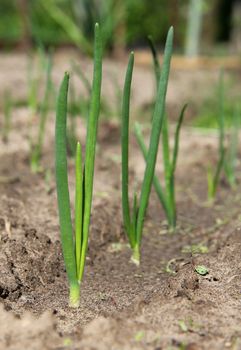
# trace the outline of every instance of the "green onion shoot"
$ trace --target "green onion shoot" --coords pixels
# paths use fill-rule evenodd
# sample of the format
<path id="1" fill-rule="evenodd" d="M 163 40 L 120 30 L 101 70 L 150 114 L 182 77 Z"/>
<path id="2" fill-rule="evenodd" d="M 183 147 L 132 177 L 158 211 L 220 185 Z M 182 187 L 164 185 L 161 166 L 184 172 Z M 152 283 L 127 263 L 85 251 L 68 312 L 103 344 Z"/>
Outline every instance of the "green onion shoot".
<path id="1" fill-rule="evenodd" d="M 179 148 L 179 144 L 180 132 L 185 112 L 187 105 L 184 105 L 179 116 L 175 132 L 173 152 L 171 156 L 170 147 L 170 139 L 169 135 L 168 128 L 167 116 L 165 114 L 163 118 L 162 137 L 162 142 L 163 156 L 164 166 L 165 188 L 163 189 L 158 177 L 154 174 L 153 181 L 154 187 L 161 204 L 165 213 L 168 223 L 170 230 L 174 229 L 176 226 L 176 212 L 175 189 L 175 173 L 178 155 Z M 148 39 L 152 54 L 153 59 L 153 63 L 157 87 L 161 76 L 161 69 L 156 49 L 151 37 L 149 35 Z M 148 153 L 147 148 L 145 144 L 140 125 L 136 123 L 135 128 L 135 134 L 139 145 L 145 160 L 147 161 L 147 157 Z"/>
<path id="2" fill-rule="evenodd" d="M 40 111 L 40 119 L 37 138 L 37 142 L 32 144 L 32 149 L 30 159 L 31 170 L 34 172 L 38 172 L 40 169 L 40 160 L 41 160 L 43 144 L 46 126 L 47 119 L 49 111 L 52 86 L 52 81 L 51 77 L 52 69 L 52 56 L 53 55 L 49 54 L 47 62 L 46 71 L 46 79 L 44 96 Z"/>
<path id="3" fill-rule="evenodd" d="M 128 186 L 129 182 L 128 176 L 129 128 L 129 120 L 130 98 L 131 86 L 134 61 L 134 53 L 130 54 L 126 75 L 124 87 L 122 107 L 122 133 L 121 137 L 122 149 L 122 205 L 124 226 L 132 251 L 132 256 L 131 260 L 136 264 L 139 265 L 140 261 L 140 253 L 144 221 L 154 175 L 159 142 L 164 116 L 166 95 L 169 76 L 171 58 L 172 54 L 173 40 L 173 28 L 171 27 L 168 33 L 165 48 L 163 66 L 159 81 L 156 102 L 153 115 L 150 142 L 147 152 L 145 172 L 140 195 L 135 192 L 133 196 L 132 212 L 130 209 L 129 202 L 129 190 Z"/>
<path id="4" fill-rule="evenodd" d="M 208 202 L 212 203 L 216 195 L 217 189 L 220 181 L 221 173 L 223 169 L 225 160 L 226 149 L 225 148 L 225 134 L 224 111 L 224 80 L 223 71 L 221 71 L 219 79 L 218 96 L 218 103 L 219 107 L 218 118 L 218 131 L 219 135 L 218 142 L 219 142 L 218 149 L 218 160 L 215 169 L 213 169 L 209 166 L 207 171 L 208 189 Z"/>
<path id="5" fill-rule="evenodd" d="M 70 292 L 69 303 L 71 307 L 78 307 L 80 298 L 80 285 L 83 277 L 87 250 L 92 201 L 94 171 L 95 157 L 95 153 L 97 138 L 97 131 L 100 106 L 101 83 L 102 77 L 102 50 L 101 35 L 99 25 L 95 25 L 94 71 L 90 107 L 88 119 L 85 152 L 85 160 L 83 163 L 81 146 L 78 141 L 76 148 L 76 178 L 75 201 L 75 218 L 74 231 L 72 224 L 69 193 L 68 182 L 67 159 L 67 134 L 66 130 L 69 80 L 69 74 L 66 72 L 60 88 L 57 104 L 55 142 L 56 181 L 58 204 L 60 228 L 63 254 L 69 285 Z"/>

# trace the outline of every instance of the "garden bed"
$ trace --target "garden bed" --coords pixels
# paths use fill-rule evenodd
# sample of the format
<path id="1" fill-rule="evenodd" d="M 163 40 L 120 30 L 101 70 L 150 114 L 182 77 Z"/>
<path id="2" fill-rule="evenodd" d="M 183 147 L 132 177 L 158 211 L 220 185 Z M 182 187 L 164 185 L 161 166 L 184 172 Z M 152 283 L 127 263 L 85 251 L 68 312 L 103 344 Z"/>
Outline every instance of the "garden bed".
<path id="1" fill-rule="evenodd" d="M 166 226 L 164 214 L 154 191 L 151 195 L 143 237 L 141 267 L 137 267 L 130 262 L 131 253 L 122 226 L 120 165 L 120 134 L 119 123 L 114 121 L 102 121 L 99 128 L 90 241 L 84 280 L 81 289 L 81 300 L 79 309 L 69 309 L 68 304 L 68 285 L 60 246 L 54 168 L 54 114 L 48 121 L 42 164 L 45 171 L 39 174 L 32 174 L 30 170 L 27 136 L 29 112 L 26 108 L 16 108 L 13 113 L 14 124 L 7 144 L 0 143 L 0 188 L 1 198 L 0 221 L 0 300 L 2 305 L 0 311 L 0 349 L 157 349 L 239 349 L 241 345 L 240 317 L 240 252 L 241 244 L 240 205 L 241 193 L 240 176 L 236 190 L 231 190 L 223 180 L 213 207 L 207 204 L 207 179 L 206 168 L 209 163 L 215 161 L 217 141 L 215 134 L 204 135 L 190 128 L 185 128 L 181 131 L 180 152 L 177 171 L 177 194 L 178 226 L 175 233 L 169 233 Z M 130 151 L 130 183 L 139 186 L 143 178 L 144 162 L 133 136 Z M 74 160 L 69 160 L 69 176 L 71 203 L 74 199 Z M 200 265 L 207 267 L 207 275 L 200 275 L 195 269 Z M 84 142 L 83 120 L 79 120 L 80 141 Z M 157 161 L 157 174 L 162 177 L 162 158 Z M 35 133 L 35 122 L 30 129 Z"/>

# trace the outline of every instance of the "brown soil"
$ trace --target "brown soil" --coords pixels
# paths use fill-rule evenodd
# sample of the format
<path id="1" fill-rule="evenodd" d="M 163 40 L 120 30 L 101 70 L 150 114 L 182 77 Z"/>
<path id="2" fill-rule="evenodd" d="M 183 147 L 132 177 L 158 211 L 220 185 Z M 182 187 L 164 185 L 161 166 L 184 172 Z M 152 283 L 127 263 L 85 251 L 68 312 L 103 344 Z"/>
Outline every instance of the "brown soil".
<path id="1" fill-rule="evenodd" d="M 230 190 L 223 180 L 213 207 L 206 204 L 206 165 L 215 160 L 216 138 L 212 135 L 206 136 L 189 129 L 183 129 L 177 173 L 177 187 L 178 227 L 175 233 L 168 233 L 163 212 L 154 192 L 152 193 L 144 230 L 141 267 L 137 268 L 130 261 L 130 251 L 123 231 L 121 215 L 119 126 L 113 122 L 103 122 L 100 127 L 95 178 L 94 197 L 89 247 L 85 276 L 82 286 L 80 307 L 76 310 L 68 308 L 68 287 L 59 238 L 59 232 L 53 162 L 53 117 L 49 120 L 43 158 L 43 173 L 31 174 L 28 162 L 28 144 L 26 140 L 29 112 L 24 109 L 14 110 L 14 125 L 8 145 L 0 143 L 0 188 L 1 198 L 0 221 L 0 299 L 2 306 L 0 310 L 0 349 L 79 349 L 83 350 L 106 349 L 166 349 L 186 349 L 190 350 L 213 349 L 241 349 L 240 271 L 241 267 L 240 252 L 241 246 L 240 229 L 240 181 L 235 191 Z M 142 182 L 144 163 L 135 141 L 131 139 L 130 173 L 131 187 Z M 69 160 L 70 195 L 73 204 L 74 186 L 74 161 Z M 209 273 L 203 277 L 194 270 L 199 265 L 204 265 Z M 158 161 L 157 173 L 162 176 L 161 157 Z M 79 133 L 80 141 L 84 144 L 84 133 Z M 78 128 L 83 131 L 83 120 Z"/>

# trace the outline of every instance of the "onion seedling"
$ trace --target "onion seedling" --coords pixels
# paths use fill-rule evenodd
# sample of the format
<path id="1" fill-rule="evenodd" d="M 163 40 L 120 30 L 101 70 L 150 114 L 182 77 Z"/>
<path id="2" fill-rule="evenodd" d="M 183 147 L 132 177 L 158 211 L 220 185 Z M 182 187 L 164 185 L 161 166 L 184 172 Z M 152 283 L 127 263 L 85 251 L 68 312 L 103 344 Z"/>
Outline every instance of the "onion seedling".
<path id="1" fill-rule="evenodd" d="M 185 104 L 181 111 L 176 128 L 174 142 L 174 147 L 171 159 L 171 155 L 169 141 L 169 137 L 167 117 L 166 115 L 163 116 L 162 137 L 163 158 L 164 162 L 165 189 L 163 189 L 161 184 L 158 179 L 156 175 L 154 175 L 153 180 L 154 187 L 164 210 L 168 223 L 168 224 L 171 229 L 175 228 L 176 224 L 176 213 L 175 190 L 175 173 L 179 148 L 179 144 L 180 132 L 184 116 L 185 110 L 187 106 Z M 160 79 L 161 73 L 161 69 L 156 50 L 151 37 L 148 37 L 149 43 L 151 50 L 153 59 L 153 63 L 155 74 L 157 87 Z M 141 130 L 140 125 L 136 124 L 135 127 L 135 134 L 139 145 L 145 159 L 147 162 L 147 157 L 148 153 Z"/>
<path id="2" fill-rule="evenodd" d="M 175 133 L 175 137 L 173 153 L 171 161 L 170 158 L 169 153 L 164 154 L 164 158 L 168 154 L 168 158 L 166 158 L 166 162 L 164 161 L 165 184 L 165 188 L 164 190 L 157 176 L 154 174 L 153 180 L 153 184 L 158 197 L 165 213 L 168 223 L 170 229 L 174 229 L 176 226 L 176 212 L 175 189 L 175 173 L 177 161 L 179 147 L 179 143 L 180 131 L 185 112 L 187 105 L 184 105 L 181 111 L 178 121 Z M 140 125 L 137 122 L 135 125 L 135 134 L 139 145 L 143 155 L 147 162 L 147 147 L 146 147 Z"/>
<path id="3" fill-rule="evenodd" d="M 128 173 L 128 156 L 129 148 L 128 144 L 129 138 L 129 120 L 130 98 L 131 85 L 134 62 L 134 53 L 131 53 L 130 56 L 126 74 L 123 97 L 122 108 L 122 133 L 121 137 L 122 143 L 122 201 L 123 219 L 125 230 L 127 234 L 132 251 L 132 261 L 138 265 L 140 262 L 140 251 L 144 221 L 149 199 L 155 168 L 161 130 L 164 117 L 166 94 L 169 76 L 171 58 L 172 54 L 173 40 L 173 28 L 171 27 L 168 32 L 164 54 L 163 68 L 160 77 L 156 102 L 153 114 L 151 135 L 149 147 L 147 153 L 146 167 L 141 189 L 140 197 L 138 199 L 137 192 L 134 193 L 132 211 L 131 213 L 129 204 Z"/>
<path id="4" fill-rule="evenodd" d="M 229 142 L 224 163 L 224 167 L 225 175 L 229 184 L 231 188 L 234 188 L 236 184 L 236 177 L 235 172 L 237 164 L 238 152 L 239 141 L 240 119 L 240 113 L 237 107 L 235 107 L 233 112 L 231 130 L 229 137 Z"/>
<path id="5" fill-rule="evenodd" d="M 28 95 L 27 102 L 28 106 L 30 109 L 32 114 L 35 114 L 37 110 L 37 104 L 38 106 L 37 99 L 37 89 L 39 81 L 38 82 L 39 79 L 33 77 L 34 75 L 34 71 L 33 67 L 34 65 L 34 61 L 32 57 L 29 58 L 27 73 L 28 71 L 28 80 L 27 78 L 28 86 Z"/>
<path id="6" fill-rule="evenodd" d="M 43 70 L 44 70 L 46 60 L 44 48 L 40 42 L 37 51 L 37 65 L 35 70 L 35 66 L 34 57 L 30 56 L 29 59 L 27 70 L 28 93 L 28 107 L 30 108 L 32 115 L 36 115 L 38 108 L 38 90 Z"/>
<path id="7" fill-rule="evenodd" d="M 30 162 L 32 171 L 35 172 L 39 171 L 40 167 L 40 162 L 42 151 L 43 141 L 45 133 L 45 128 L 48 114 L 51 94 L 52 84 L 51 76 L 52 68 L 52 55 L 50 54 L 47 61 L 46 74 L 46 78 L 45 91 L 44 95 L 43 102 L 40 108 L 40 120 L 37 138 L 37 143 L 34 144 L 32 149 Z"/>
<path id="8" fill-rule="evenodd" d="M 219 108 L 218 117 L 219 142 L 218 151 L 218 160 L 215 169 L 211 169 L 210 165 L 207 170 L 208 190 L 208 198 L 209 202 L 213 202 L 214 199 L 216 194 L 218 185 L 220 180 L 221 172 L 224 166 L 225 156 L 226 152 L 225 147 L 225 136 L 224 113 L 224 90 L 223 71 L 221 71 L 219 80 L 218 99 Z"/>
<path id="9" fill-rule="evenodd" d="M 67 141 L 66 132 L 69 74 L 66 72 L 60 88 L 57 105 L 55 137 L 56 182 L 58 203 L 59 217 L 62 247 L 66 270 L 69 282 L 70 294 L 70 306 L 76 307 L 79 305 L 80 293 L 80 286 L 83 276 L 87 250 L 92 200 L 95 156 L 95 152 L 97 139 L 97 130 L 100 107 L 101 82 L 102 78 L 102 49 L 100 29 L 98 24 L 95 25 L 94 69 L 90 108 L 87 127 L 85 158 L 85 162 L 83 165 L 81 148 L 80 143 L 77 143 L 76 152 L 76 179 L 75 202 L 75 235 L 73 232 L 68 184 L 67 159 Z"/>

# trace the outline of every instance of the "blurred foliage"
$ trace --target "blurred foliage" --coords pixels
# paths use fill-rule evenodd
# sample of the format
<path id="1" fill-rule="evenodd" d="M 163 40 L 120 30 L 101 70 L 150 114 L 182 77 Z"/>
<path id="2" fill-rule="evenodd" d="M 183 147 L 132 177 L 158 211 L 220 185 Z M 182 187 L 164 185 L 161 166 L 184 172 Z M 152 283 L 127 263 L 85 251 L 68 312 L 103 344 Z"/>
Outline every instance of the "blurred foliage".
<path id="1" fill-rule="evenodd" d="M 24 1 L 16 0 L 0 0 L 0 38 L 1 44 L 5 46 L 17 44 L 24 40 L 25 31 L 28 30 L 30 40 L 35 44 L 39 44 L 40 42 L 46 45 L 59 44 L 68 41 L 68 36 L 63 31 L 61 27 L 53 21 L 51 17 L 47 16 L 41 5 L 41 1 L 37 0 L 25 1 L 27 9 L 26 18 L 23 18 L 21 11 L 21 6 Z M 64 6 L 64 10 L 68 11 L 67 1 L 61 1 L 61 5 Z"/>
<path id="2" fill-rule="evenodd" d="M 9 47 L 18 45 L 27 46 L 41 43 L 45 46 L 53 46 L 69 44 L 74 44 L 86 52 L 91 51 L 94 25 L 95 21 L 101 23 L 104 45 L 108 50 L 115 50 L 126 46 L 147 45 L 146 38 L 150 33 L 157 44 L 164 42 L 166 33 L 170 25 L 175 25 L 175 40 L 176 46 L 182 47 L 184 42 L 186 27 L 188 8 L 190 0 L 74 0 L 0 0 L 0 47 Z M 208 17 L 209 27 L 214 28 L 217 33 L 215 38 L 207 30 L 206 37 L 223 40 L 229 38 L 230 33 L 231 9 L 234 0 L 203 0 L 204 8 L 204 14 Z"/>
<path id="3" fill-rule="evenodd" d="M 50 15 L 46 12 L 43 6 L 43 0 L 30 0 L 29 5 L 28 13 L 29 21 L 28 26 L 29 24 L 30 37 L 35 44 L 41 43 L 48 46 L 51 45 L 57 45 L 68 42 L 69 40 L 68 36 L 60 25 L 54 21 Z M 71 15 L 70 9 L 65 0 L 58 0 L 57 3 L 60 8 L 67 14 Z"/>
<path id="4" fill-rule="evenodd" d="M 219 128 L 219 123 L 218 118 L 220 111 L 219 95 L 218 86 L 214 86 L 212 91 L 209 97 L 205 99 L 199 109 L 198 113 L 192 122 L 192 126 L 203 128 Z M 233 117 L 236 110 L 240 111 L 241 109 L 240 97 L 238 92 L 235 87 L 238 82 L 233 76 L 225 76 L 226 80 L 224 82 L 224 96 L 222 100 L 222 105 L 224 116 L 224 123 L 225 127 L 231 127 L 233 124 Z M 234 91 L 231 94 L 230 91 Z"/>
<path id="5" fill-rule="evenodd" d="M 206 100 L 197 116 L 193 120 L 192 125 L 196 127 L 205 128 L 218 128 L 218 110 L 216 105 L 216 101 L 212 98 L 210 96 L 210 98 Z M 225 100 L 224 106 L 225 126 L 228 127 L 232 126 L 233 119 L 234 109 L 236 106 L 240 106 L 238 99 L 232 99 L 230 100 Z"/>
<path id="6" fill-rule="evenodd" d="M 178 13 L 174 13 L 177 7 L 180 10 L 188 1 L 182 1 L 182 6 L 180 6 L 180 2 L 175 0 L 155 0 L 149 1 L 131 0 L 127 1 L 127 43 L 130 44 L 136 43 L 139 44 L 146 43 L 146 37 L 151 34 L 155 42 L 164 42 L 165 40 L 166 33 L 170 25 L 174 25 L 178 23 L 172 23 L 179 21 L 177 17 Z M 181 29 L 178 25 L 178 30 Z"/>
<path id="7" fill-rule="evenodd" d="M 16 6 L 14 1 L 5 0 L 1 0 L 0 3 L 0 40 L 10 44 L 20 40 L 22 28 L 21 27 L 21 20 L 19 15 L 18 14 Z"/>
<path id="8" fill-rule="evenodd" d="M 164 40 L 168 27 L 178 18 L 177 11 L 173 11 L 173 8 L 178 7 L 180 2 L 176 0 L 70 0 L 0 0 L 0 44 L 5 46 L 18 44 L 27 40 L 34 44 L 55 45 L 73 43 L 86 49 L 87 47 L 84 42 L 93 39 L 93 25 L 96 21 L 100 22 L 102 29 L 105 44 L 108 49 L 112 49 L 116 45 L 129 45 L 142 44 L 149 33 L 151 33 L 155 41 L 160 42 Z M 183 0 L 182 6 L 188 1 Z"/>

